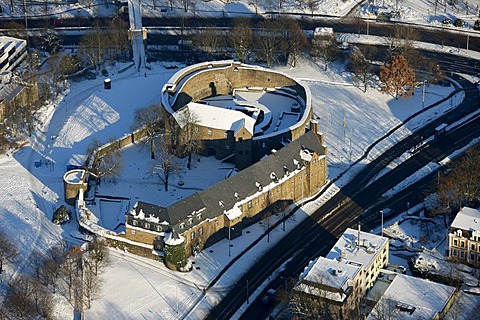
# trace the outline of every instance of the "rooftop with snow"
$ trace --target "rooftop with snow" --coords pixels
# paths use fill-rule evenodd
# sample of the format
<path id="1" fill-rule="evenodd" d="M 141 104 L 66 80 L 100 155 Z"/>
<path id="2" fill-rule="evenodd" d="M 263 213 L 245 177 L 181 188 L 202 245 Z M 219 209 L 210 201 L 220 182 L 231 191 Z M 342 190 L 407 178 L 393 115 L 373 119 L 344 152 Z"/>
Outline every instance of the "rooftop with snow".
<path id="1" fill-rule="evenodd" d="M 346 264 L 338 260 L 319 257 L 318 259 L 311 261 L 300 276 L 301 283 L 296 286 L 296 290 L 304 292 L 313 295 L 322 296 L 326 293 L 323 290 L 321 295 L 320 290 L 317 286 L 310 286 L 308 283 L 316 284 L 321 287 L 327 286 L 339 290 L 329 290 L 329 299 L 336 301 L 343 301 L 347 296 L 345 293 L 348 287 L 352 285 L 351 282 L 362 269 L 357 266 Z"/>
<path id="2" fill-rule="evenodd" d="M 457 214 L 451 225 L 452 228 L 458 228 L 463 230 L 474 231 L 480 232 L 480 210 L 467 207 L 463 207 Z"/>
<path id="3" fill-rule="evenodd" d="M 395 319 L 433 319 L 442 318 L 442 313 L 455 292 L 455 288 L 431 281 L 402 274 L 397 274 L 367 319 L 370 320 L 382 319 L 386 312 Z"/>
<path id="4" fill-rule="evenodd" d="M 361 231 L 360 231 L 349 228 L 345 230 L 345 231 L 331 250 L 327 255 L 326 258 L 333 259 L 341 259 L 344 264 L 360 265 L 367 267 L 372 261 L 381 248 L 388 243 L 388 238 Z"/>

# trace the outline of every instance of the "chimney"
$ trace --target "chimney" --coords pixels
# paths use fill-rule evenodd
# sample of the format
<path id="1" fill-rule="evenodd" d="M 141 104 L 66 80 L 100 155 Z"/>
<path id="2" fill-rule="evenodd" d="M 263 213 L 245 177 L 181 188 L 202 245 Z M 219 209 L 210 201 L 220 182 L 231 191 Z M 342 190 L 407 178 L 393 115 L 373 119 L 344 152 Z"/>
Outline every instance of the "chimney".
<path id="1" fill-rule="evenodd" d="M 318 120 L 314 119 L 316 120 L 311 120 L 310 125 L 310 129 L 316 133 L 318 134 L 320 129 L 320 126 Z"/>

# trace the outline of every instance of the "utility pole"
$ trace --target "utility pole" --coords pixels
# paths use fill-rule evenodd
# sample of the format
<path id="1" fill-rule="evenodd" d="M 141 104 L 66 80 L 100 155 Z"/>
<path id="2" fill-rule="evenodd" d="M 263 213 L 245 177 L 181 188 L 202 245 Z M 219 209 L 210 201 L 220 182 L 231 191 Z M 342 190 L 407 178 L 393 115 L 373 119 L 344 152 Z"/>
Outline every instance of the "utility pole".
<path id="1" fill-rule="evenodd" d="M 383 236 L 383 230 L 384 222 L 384 218 L 383 214 L 384 214 L 383 210 L 380 210 L 381 218 L 381 236 Z"/>

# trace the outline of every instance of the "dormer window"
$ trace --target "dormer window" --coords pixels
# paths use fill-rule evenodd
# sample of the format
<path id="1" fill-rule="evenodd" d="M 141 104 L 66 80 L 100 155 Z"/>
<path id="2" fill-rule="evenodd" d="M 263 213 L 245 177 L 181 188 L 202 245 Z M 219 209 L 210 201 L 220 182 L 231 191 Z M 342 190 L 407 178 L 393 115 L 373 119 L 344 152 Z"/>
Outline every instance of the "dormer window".
<path id="1" fill-rule="evenodd" d="M 193 222 L 193 219 L 190 218 L 188 221 L 188 223 L 190 226 Z"/>
<path id="2" fill-rule="evenodd" d="M 133 220 L 132 223 L 133 226 L 138 226 L 138 221 L 137 220 Z"/>
<path id="3" fill-rule="evenodd" d="M 286 166 L 284 166 L 284 172 L 287 177 L 289 176 L 290 172 Z"/>
<path id="4" fill-rule="evenodd" d="M 162 226 L 158 225 L 157 226 L 156 224 L 155 229 L 157 232 L 161 232 L 162 230 Z"/>
<path id="5" fill-rule="evenodd" d="M 224 202 L 223 201 L 219 201 L 219 206 L 223 208 L 224 206 Z"/>
<path id="6" fill-rule="evenodd" d="M 185 227 L 185 223 L 181 223 L 179 226 L 180 229 L 184 229 Z"/>
<path id="7" fill-rule="evenodd" d="M 197 216 L 197 219 L 200 220 L 202 219 L 202 215 L 200 212 Z"/>
<path id="8" fill-rule="evenodd" d="M 274 182 L 278 182 L 278 179 L 275 173 L 273 172 L 271 172 L 270 177 Z"/>
<path id="9" fill-rule="evenodd" d="M 262 191 L 262 187 L 260 183 L 258 182 L 255 183 L 258 190 L 258 191 Z"/>
<path id="10" fill-rule="evenodd" d="M 300 169 L 301 167 L 301 166 L 299 161 L 295 159 L 293 159 L 293 162 L 296 168 L 296 169 Z"/>
<path id="11" fill-rule="evenodd" d="M 150 224 L 149 223 L 145 223 L 144 226 L 145 229 L 150 229 Z"/>

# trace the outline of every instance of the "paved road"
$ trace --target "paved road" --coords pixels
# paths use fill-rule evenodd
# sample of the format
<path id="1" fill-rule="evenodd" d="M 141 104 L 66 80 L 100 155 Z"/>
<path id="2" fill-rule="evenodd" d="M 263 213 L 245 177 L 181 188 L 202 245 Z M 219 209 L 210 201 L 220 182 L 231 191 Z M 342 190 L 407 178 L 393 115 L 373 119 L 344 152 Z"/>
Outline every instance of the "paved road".
<path id="1" fill-rule="evenodd" d="M 480 51 L 480 34 L 472 32 L 468 33 L 463 29 L 438 27 L 415 25 L 410 25 L 419 30 L 420 41 L 450 46 L 457 48 L 466 48 L 468 38 L 469 50 Z M 215 26 L 221 28 L 230 28 L 235 23 L 235 19 L 225 18 L 210 18 L 192 17 L 186 18 L 176 17 L 160 16 L 155 18 L 149 18 L 143 17 L 143 26 L 149 28 L 157 27 L 161 29 L 169 29 L 171 33 L 172 27 L 183 28 L 186 34 L 189 30 L 193 30 L 203 26 Z M 367 34 L 367 21 L 358 19 L 343 19 L 332 17 L 327 17 L 304 15 L 299 20 L 304 30 L 312 30 L 319 26 L 333 27 L 336 32 Z M 62 25 L 54 25 L 53 18 L 39 19 L 32 19 L 28 20 L 29 28 L 54 28 L 58 30 L 65 28 L 92 27 L 94 21 L 102 25 L 107 26 L 111 18 L 100 18 L 92 19 L 86 18 L 64 19 Z M 395 26 L 400 23 L 378 23 L 373 20 L 369 20 L 368 24 L 369 34 L 380 36 L 390 36 L 394 34 Z M 4 19 L 0 20 L 0 29 L 5 28 L 11 28 L 11 22 L 13 21 L 21 25 L 25 24 L 23 18 L 21 19 Z M 251 24 L 253 28 L 257 27 L 263 20 L 262 16 L 255 17 L 250 17 Z M 69 43 L 78 43 L 79 37 L 71 37 L 67 38 Z M 148 41 L 154 43 L 159 36 L 150 35 Z M 161 39 L 168 42 L 170 37 L 163 36 Z"/>
<path id="2" fill-rule="evenodd" d="M 247 279 L 249 293 L 254 290 L 283 263 L 290 259 L 285 269 L 281 274 L 269 287 L 279 287 L 287 279 L 298 274 L 308 261 L 321 254 L 326 254 L 342 231 L 364 219 L 371 227 L 380 219 L 367 219 L 370 215 L 364 211 L 380 199 L 382 194 L 416 171 L 428 162 L 437 160 L 466 144 L 474 137 L 480 136 L 480 126 L 476 125 L 480 120 L 477 118 L 469 125 L 450 131 L 439 137 L 422 151 L 366 187 L 365 184 L 393 159 L 420 142 L 420 136 L 428 137 L 433 134 L 436 126 L 441 122 L 449 123 L 480 107 L 480 100 L 478 90 L 472 85 L 457 77 L 458 81 L 465 85 L 466 97 L 465 102 L 455 110 L 401 141 L 369 165 L 337 194 L 309 218 L 303 222 L 255 264 L 211 313 L 206 319 L 229 319 L 246 299 L 247 295 Z M 256 300 L 248 311 L 244 314 L 243 319 L 260 318 L 268 313 L 269 309 Z"/>

